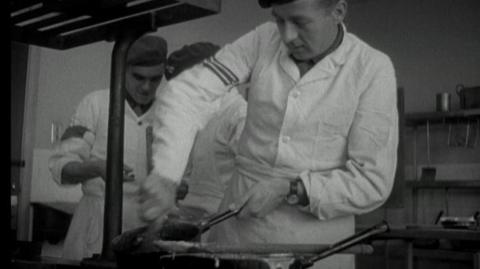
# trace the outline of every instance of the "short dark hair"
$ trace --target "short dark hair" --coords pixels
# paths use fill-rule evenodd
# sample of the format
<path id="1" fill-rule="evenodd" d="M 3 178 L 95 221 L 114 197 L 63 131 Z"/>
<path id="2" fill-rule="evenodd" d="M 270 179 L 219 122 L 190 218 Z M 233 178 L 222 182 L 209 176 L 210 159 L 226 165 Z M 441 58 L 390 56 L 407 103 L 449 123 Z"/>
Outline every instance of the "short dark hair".
<path id="1" fill-rule="evenodd" d="M 130 47 L 128 51 L 126 61 L 127 65 L 142 66 L 152 66 L 156 65 L 165 64 L 167 60 L 167 43 L 165 39 L 159 36 L 151 35 L 144 35 L 136 40 Z"/>

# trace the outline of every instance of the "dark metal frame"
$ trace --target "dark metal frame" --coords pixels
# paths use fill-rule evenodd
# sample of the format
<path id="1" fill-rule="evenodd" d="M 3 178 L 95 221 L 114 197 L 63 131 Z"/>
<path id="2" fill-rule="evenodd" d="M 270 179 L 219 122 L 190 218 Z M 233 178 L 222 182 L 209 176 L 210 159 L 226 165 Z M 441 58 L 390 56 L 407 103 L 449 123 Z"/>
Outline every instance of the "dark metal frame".
<path id="1" fill-rule="evenodd" d="M 104 234 L 103 243 L 102 258 L 108 260 L 115 259 L 111 244 L 113 238 L 121 233 L 122 213 L 122 197 L 124 126 L 125 67 L 126 55 L 130 46 L 137 38 L 146 33 L 154 31 L 160 27 L 219 13 L 221 0 L 185 0 L 181 1 L 169 0 L 9 0 L 11 40 L 54 49 L 67 49 L 99 41 L 116 41 L 112 52 L 111 77 L 107 154 L 107 172 L 105 197 Z"/>
<path id="2" fill-rule="evenodd" d="M 57 49 L 66 49 L 103 40 L 112 41 L 127 29 L 139 32 L 146 32 L 160 27 L 215 14 L 220 11 L 220 0 L 186 0 L 182 1 L 172 0 L 41 0 L 10 0 L 10 20 L 11 36 L 13 40 L 30 44 Z"/>

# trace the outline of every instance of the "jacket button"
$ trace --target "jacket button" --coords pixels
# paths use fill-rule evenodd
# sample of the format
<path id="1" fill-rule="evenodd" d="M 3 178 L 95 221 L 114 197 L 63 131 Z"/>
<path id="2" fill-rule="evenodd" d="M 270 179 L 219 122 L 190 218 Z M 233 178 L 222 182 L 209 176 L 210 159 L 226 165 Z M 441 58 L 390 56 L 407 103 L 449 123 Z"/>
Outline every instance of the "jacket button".
<path id="1" fill-rule="evenodd" d="M 296 90 L 294 91 L 293 91 L 291 95 L 292 95 L 293 98 L 296 98 L 300 96 L 300 92 Z"/>
<path id="2" fill-rule="evenodd" d="M 283 136 L 282 138 L 282 142 L 287 143 L 290 141 L 290 137 L 288 136 Z"/>

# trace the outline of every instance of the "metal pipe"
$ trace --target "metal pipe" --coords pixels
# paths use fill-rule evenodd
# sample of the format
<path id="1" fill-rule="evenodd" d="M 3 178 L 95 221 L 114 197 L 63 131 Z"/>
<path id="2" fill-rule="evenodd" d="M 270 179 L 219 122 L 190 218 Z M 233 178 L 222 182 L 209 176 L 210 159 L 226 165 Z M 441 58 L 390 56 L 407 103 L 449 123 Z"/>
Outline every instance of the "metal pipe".
<path id="1" fill-rule="evenodd" d="M 431 164 L 431 160 L 430 143 L 430 124 L 428 120 L 427 119 L 426 126 L 426 133 L 427 151 L 427 163 L 429 167 Z"/>
<path id="2" fill-rule="evenodd" d="M 477 144 L 478 138 L 480 135 L 480 120 L 478 117 L 476 120 L 477 125 L 476 123 L 476 127 L 477 127 L 476 129 L 474 142 L 473 144 L 473 148 L 475 148 Z"/>
<path id="3" fill-rule="evenodd" d="M 469 144 L 470 136 L 470 121 L 471 120 L 467 119 L 466 133 L 465 140 L 465 146 L 463 146 L 467 148 Z"/>
<path id="4" fill-rule="evenodd" d="M 111 243 L 114 237 L 121 233 L 122 223 L 123 173 L 124 118 L 125 80 L 126 59 L 127 53 L 131 45 L 140 35 L 127 32 L 124 36 L 118 37 L 115 43 L 112 54 L 110 89 L 109 114 L 108 130 L 106 180 L 105 185 L 104 226 L 102 258 L 110 260 L 114 259 L 114 255 Z"/>
<path id="5" fill-rule="evenodd" d="M 449 123 L 448 131 L 447 142 L 447 146 L 452 146 L 451 140 L 452 132 L 452 123 Z"/>

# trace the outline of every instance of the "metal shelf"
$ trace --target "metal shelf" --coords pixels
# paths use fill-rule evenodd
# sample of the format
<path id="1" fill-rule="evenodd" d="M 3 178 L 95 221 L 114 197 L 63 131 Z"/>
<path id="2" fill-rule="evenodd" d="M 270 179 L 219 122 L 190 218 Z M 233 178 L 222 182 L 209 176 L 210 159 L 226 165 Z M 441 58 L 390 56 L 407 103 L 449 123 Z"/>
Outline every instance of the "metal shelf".
<path id="1" fill-rule="evenodd" d="M 474 189 L 480 188 L 480 179 L 478 180 L 438 180 L 430 181 L 410 180 L 406 180 L 406 186 L 413 189 L 433 189 L 440 188 L 438 189 L 447 188 L 462 188 L 469 189 L 476 188 Z"/>
<path id="2" fill-rule="evenodd" d="M 9 0 L 11 40 L 56 49 L 66 49 L 103 40 L 112 41 L 127 29 L 142 32 L 154 31 L 156 28 L 215 14 L 220 12 L 220 0 Z"/>
<path id="3" fill-rule="evenodd" d="M 407 113 L 405 116 L 406 126 L 411 126 L 424 125 L 427 121 L 430 123 L 448 123 L 453 121 L 462 120 L 480 119 L 480 109 L 469 109 L 467 110 L 461 110 L 446 112 L 429 112 L 411 113 Z"/>
<path id="4" fill-rule="evenodd" d="M 416 226 L 418 227 L 402 228 L 391 228 L 387 233 L 376 235 L 375 239 L 436 239 L 452 239 L 461 240 L 476 241 L 480 242 L 480 231 L 475 230 L 459 229 L 447 229 L 440 227 L 424 227 Z"/>

